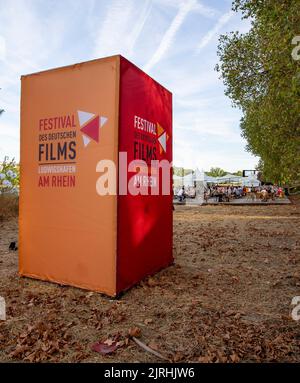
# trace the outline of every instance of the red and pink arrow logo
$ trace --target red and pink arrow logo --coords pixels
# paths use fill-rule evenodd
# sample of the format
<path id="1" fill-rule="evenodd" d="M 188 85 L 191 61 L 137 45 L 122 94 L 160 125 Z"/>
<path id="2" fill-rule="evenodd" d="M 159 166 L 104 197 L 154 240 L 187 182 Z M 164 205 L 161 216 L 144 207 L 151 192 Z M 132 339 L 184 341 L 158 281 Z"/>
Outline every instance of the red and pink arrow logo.
<path id="1" fill-rule="evenodd" d="M 105 123 L 106 123 L 108 119 L 107 118 L 102 116 L 96 115 L 92 113 L 82 111 L 78 111 L 78 117 L 80 125 L 80 130 L 82 133 L 83 142 L 85 147 L 93 140 L 98 143 L 99 141 L 100 128 L 102 128 Z"/>

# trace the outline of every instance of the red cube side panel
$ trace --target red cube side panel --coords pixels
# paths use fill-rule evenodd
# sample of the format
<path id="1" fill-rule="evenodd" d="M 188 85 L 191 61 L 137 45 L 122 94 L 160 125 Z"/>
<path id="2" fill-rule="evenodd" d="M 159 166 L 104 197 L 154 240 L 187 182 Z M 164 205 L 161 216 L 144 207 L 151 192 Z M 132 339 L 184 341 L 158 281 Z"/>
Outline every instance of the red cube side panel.
<path id="1" fill-rule="evenodd" d="M 119 145 L 119 153 L 127 153 L 127 165 L 124 158 L 120 156 L 119 169 L 123 178 L 119 184 L 118 207 L 117 278 L 117 292 L 124 290 L 136 283 L 146 276 L 152 274 L 169 265 L 173 262 L 172 249 L 172 193 L 162 196 L 162 177 L 151 176 L 151 160 L 165 160 L 172 161 L 172 94 L 129 61 L 121 57 L 120 74 Z M 127 181 L 136 187 L 147 185 L 148 195 L 124 195 L 124 176 L 127 172 Z M 129 163 L 134 160 L 144 160 L 147 164 L 148 176 L 137 176 L 138 171 L 124 170 Z M 160 187 L 160 195 L 151 195 L 151 189 L 159 183 Z M 165 182 L 171 188 L 171 171 L 169 177 Z"/>

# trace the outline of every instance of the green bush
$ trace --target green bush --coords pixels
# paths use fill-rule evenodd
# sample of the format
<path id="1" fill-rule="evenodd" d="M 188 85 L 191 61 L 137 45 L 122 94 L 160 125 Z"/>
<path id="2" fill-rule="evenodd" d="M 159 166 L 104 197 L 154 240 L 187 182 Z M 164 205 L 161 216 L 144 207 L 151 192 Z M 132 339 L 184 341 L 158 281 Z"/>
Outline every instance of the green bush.
<path id="1" fill-rule="evenodd" d="M 14 193 L 18 195 L 19 189 L 20 168 L 19 166 L 14 159 L 10 160 L 9 159 L 8 157 L 5 157 L 3 162 L 1 163 L 0 164 L 0 194 Z"/>
<path id="2" fill-rule="evenodd" d="M 3 161 L 0 165 L 0 222 L 16 216 L 18 215 L 19 195 L 19 185 L 20 171 L 19 164 L 16 163 L 14 159 L 10 160 L 6 156 Z"/>

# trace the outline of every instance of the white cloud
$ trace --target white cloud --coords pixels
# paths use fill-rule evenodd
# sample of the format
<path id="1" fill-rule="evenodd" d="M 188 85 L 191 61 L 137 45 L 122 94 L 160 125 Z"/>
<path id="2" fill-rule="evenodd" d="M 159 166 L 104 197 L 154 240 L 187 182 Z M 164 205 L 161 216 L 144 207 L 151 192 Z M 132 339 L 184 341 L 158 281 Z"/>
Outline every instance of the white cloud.
<path id="1" fill-rule="evenodd" d="M 214 111 L 205 111 L 198 111 L 181 112 L 176 117 L 176 121 L 174 124 L 174 129 L 184 131 L 187 133 L 187 140 L 189 135 L 198 138 L 212 139 L 219 138 L 223 141 L 229 143 L 238 143 L 242 141 L 237 127 L 238 125 L 238 119 L 234 116 L 223 116 L 219 113 L 214 113 Z"/>
<path id="2" fill-rule="evenodd" d="M 214 99 L 207 97 L 188 98 L 182 97 L 174 97 L 174 104 L 180 108 L 184 110 L 189 109 L 193 110 L 201 108 L 206 108 L 210 107 L 214 100 Z"/>
<path id="3" fill-rule="evenodd" d="M 138 6 L 131 0 L 115 0 L 108 3 L 109 5 L 106 11 L 106 15 L 104 21 L 99 22 L 100 25 L 97 31 L 95 38 L 94 56 L 108 56 L 120 53 L 127 56 L 131 56 L 135 45 L 142 31 L 151 11 L 152 4 L 150 0 L 146 1 L 142 8 Z"/>
<path id="4" fill-rule="evenodd" d="M 0 62 L 0 105 L 5 111 L 0 119 L 0 160 L 5 155 L 13 156 L 19 159 L 19 124 L 20 102 L 20 75 L 35 72 L 53 66 L 53 62 L 58 63 L 64 55 L 63 51 L 58 54 L 56 52 L 60 45 L 65 27 L 65 20 L 63 16 L 54 17 L 46 16 L 40 14 L 36 3 L 28 1 L 18 0 L 18 2 L 7 2 L 1 11 L 0 15 L 1 35 L 5 42 L 6 47 L 5 52 L 5 56 Z"/>
<path id="5" fill-rule="evenodd" d="M 0 106 L 6 110 L 0 119 L 0 158 L 6 155 L 19 157 L 19 123 L 20 75 L 96 57 L 120 53 L 139 64 L 147 62 L 146 69 L 154 68 L 156 79 L 173 92 L 174 108 L 174 160 L 176 164 L 187 166 L 200 167 L 221 166 L 233 171 L 234 166 L 241 167 L 243 163 L 249 167 L 252 163 L 252 157 L 244 151 L 244 142 L 240 135 L 238 124 L 240 115 L 230 109 L 230 104 L 223 94 L 223 88 L 217 73 L 213 70 L 216 59 L 215 50 L 207 49 L 206 55 L 200 58 L 194 54 L 197 43 L 199 51 L 210 43 L 231 17 L 230 11 L 223 15 L 210 31 L 202 21 L 204 17 L 218 19 L 221 12 L 204 5 L 198 0 L 145 0 L 141 2 L 137 0 L 83 1 L 64 0 L 53 7 L 51 2 L 45 2 L 42 7 L 39 1 L 20 0 L 7 1 L 0 14 L 0 88 Z M 235 16 L 229 27 L 242 30 L 248 27 L 247 21 L 238 22 Z M 204 35 L 199 44 L 199 34 L 201 30 Z M 169 61 L 161 59 L 167 57 Z"/>
<path id="6" fill-rule="evenodd" d="M 4 136 L 8 137 L 12 139 L 19 139 L 19 130 L 17 130 L 15 129 L 15 125 L 9 122 L 4 122 L 2 120 L 0 130 L 0 136 Z M 1 116 L 1 120 L 2 119 L 5 121 L 5 115 Z"/>
<path id="7" fill-rule="evenodd" d="M 192 10 L 197 13 L 201 14 L 203 16 L 208 17 L 212 17 L 216 15 L 216 13 L 218 13 L 215 9 L 203 4 L 199 1 L 195 1 L 194 5 Z M 186 3 L 186 0 L 154 0 L 154 1 L 158 6 L 165 7 L 172 7 L 177 9 L 185 3 Z"/>
<path id="8" fill-rule="evenodd" d="M 210 41 L 216 36 L 217 36 L 221 28 L 233 17 L 234 13 L 233 11 L 229 11 L 222 15 L 218 20 L 214 27 L 205 34 L 202 38 L 198 46 L 197 45 L 196 53 L 198 53 L 209 44 Z"/>
<path id="9" fill-rule="evenodd" d="M 18 162 L 19 158 L 19 125 L 16 123 L 5 122 L 8 118 L 6 111 L 1 117 L 0 124 L 0 161 L 2 161 L 5 156 L 9 155 L 10 158 L 14 157 Z"/>
<path id="10" fill-rule="evenodd" d="M 172 44 L 174 40 L 176 34 L 179 29 L 189 13 L 197 4 L 196 0 L 191 0 L 182 2 L 176 15 L 173 20 L 171 24 L 165 33 L 162 39 L 160 44 L 149 61 L 148 61 L 144 67 L 144 70 L 147 72 L 155 65 L 160 61 Z"/>
<path id="11" fill-rule="evenodd" d="M 201 2 L 197 2 L 194 7 L 193 10 L 204 16 L 208 17 L 212 17 L 217 13 L 215 9 L 209 7 L 200 3 Z"/>
<path id="12" fill-rule="evenodd" d="M 133 54 L 133 50 L 136 43 L 150 14 L 152 7 L 152 3 L 148 0 L 142 10 L 141 14 L 140 14 L 131 34 L 128 49 L 128 54 L 131 56 Z"/>
<path id="13" fill-rule="evenodd" d="M 181 166 L 194 169 L 196 168 L 208 170 L 212 167 L 219 167 L 231 172 L 254 167 L 258 162 L 257 158 L 244 151 L 245 142 L 241 139 L 241 143 L 230 144 L 223 140 L 221 145 L 218 145 L 218 150 L 216 150 L 213 137 L 208 138 L 206 137 L 196 136 L 183 130 L 174 130 L 174 160 L 173 162 L 175 166 Z"/>
<path id="14" fill-rule="evenodd" d="M 207 71 L 206 72 L 202 71 L 198 73 L 199 72 L 193 71 L 195 72 L 181 71 L 177 72 L 177 77 L 175 72 L 174 76 L 167 80 L 167 84 L 170 88 L 174 94 L 174 101 L 177 98 L 186 99 L 184 100 L 190 99 L 199 93 L 213 89 L 217 85 L 219 84 L 218 74 L 213 70 Z M 170 69 L 170 75 L 172 72 Z"/>
<path id="15" fill-rule="evenodd" d="M 44 69 L 49 66 L 49 60 L 54 58 L 54 53 L 61 43 L 61 39 L 65 26 L 65 22 L 63 22 L 63 17 L 59 18 L 41 18 L 33 3 L 26 1 L 19 0 L 18 2 L 8 2 L 1 12 L 0 18 L 1 32 L 6 41 L 6 55 L 5 59 L 1 64 L 1 71 L 0 78 L 2 87 L 8 87 L 14 84 L 19 84 L 20 75 L 25 74 Z"/>
<path id="16" fill-rule="evenodd" d="M 0 35 L 0 61 L 5 59 L 6 57 L 6 41 L 4 37 Z"/>

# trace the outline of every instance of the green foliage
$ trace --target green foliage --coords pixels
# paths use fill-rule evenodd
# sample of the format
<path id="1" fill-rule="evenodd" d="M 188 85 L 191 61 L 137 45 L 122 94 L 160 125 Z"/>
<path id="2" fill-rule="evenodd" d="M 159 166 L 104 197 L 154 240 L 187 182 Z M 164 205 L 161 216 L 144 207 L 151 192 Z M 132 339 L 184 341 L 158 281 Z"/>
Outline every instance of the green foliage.
<path id="1" fill-rule="evenodd" d="M 233 174 L 233 175 L 242 177 L 243 176 L 243 172 L 244 171 L 240 170 L 231 174 Z"/>
<path id="2" fill-rule="evenodd" d="M 218 167 L 212 167 L 209 172 L 206 172 L 207 175 L 213 177 L 221 177 L 227 174 L 227 173 L 229 173 L 224 170 Z"/>
<path id="3" fill-rule="evenodd" d="M 241 121 L 242 136 L 247 140 L 247 150 L 261 158 L 260 164 L 265 178 L 275 182 L 288 183 L 299 179 L 300 157 L 300 62 L 293 59 L 291 54 L 293 48 L 291 44 L 293 37 L 300 34 L 300 0 L 234 0 L 233 5 L 233 10 L 242 12 L 244 18 L 251 18 L 251 30 L 245 34 L 234 32 L 221 36 L 219 41 L 218 54 L 221 63 L 215 68 L 220 72 L 225 85 L 225 94 L 231 98 L 234 107 L 238 107 L 244 112 Z"/>
<path id="4" fill-rule="evenodd" d="M 19 187 L 20 171 L 19 165 L 16 163 L 14 159 L 10 160 L 9 159 L 8 157 L 5 157 L 3 162 L 1 163 L 0 164 L 0 194 L 3 193 L 1 194 L 8 192 L 18 192 Z"/>
<path id="5" fill-rule="evenodd" d="M 191 169 L 185 169 L 181 167 L 175 167 L 174 165 L 173 170 L 173 174 L 178 176 L 182 176 L 181 177 L 186 175 L 192 173 L 193 170 Z"/>

